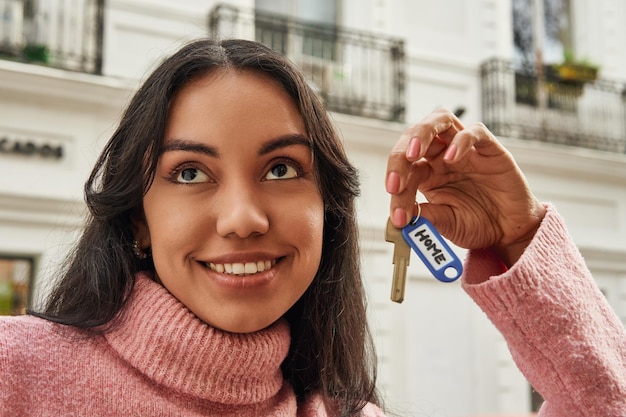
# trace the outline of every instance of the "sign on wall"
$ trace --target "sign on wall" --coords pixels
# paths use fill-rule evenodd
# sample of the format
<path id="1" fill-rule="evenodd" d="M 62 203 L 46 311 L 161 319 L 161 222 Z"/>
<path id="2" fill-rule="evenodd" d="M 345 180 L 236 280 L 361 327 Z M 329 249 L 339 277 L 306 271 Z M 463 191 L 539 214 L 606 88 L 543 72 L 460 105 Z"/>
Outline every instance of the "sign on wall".
<path id="1" fill-rule="evenodd" d="M 0 133 L 0 154 L 6 154 L 19 155 L 31 157 L 37 157 L 49 159 L 61 159 L 64 155 L 64 150 L 62 145 L 58 143 L 48 142 L 44 140 L 9 134 Z"/>

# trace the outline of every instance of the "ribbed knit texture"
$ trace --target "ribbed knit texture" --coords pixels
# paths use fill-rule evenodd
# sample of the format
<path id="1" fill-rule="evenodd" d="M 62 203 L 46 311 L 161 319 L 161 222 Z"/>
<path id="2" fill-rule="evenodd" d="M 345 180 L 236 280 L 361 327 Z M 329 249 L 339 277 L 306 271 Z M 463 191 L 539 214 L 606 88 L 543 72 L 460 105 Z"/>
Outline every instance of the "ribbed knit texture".
<path id="1" fill-rule="evenodd" d="M 478 303 L 489 318 L 504 335 L 516 364 L 546 401 L 539 414 L 540 417 L 626 417 L 626 333 L 623 325 L 595 284 L 579 252 L 554 207 L 547 205 L 547 214 L 534 239 L 517 263 L 507 272 L 500 260 L 487 250 L 470 251 L 466 261 L 463 286 L 470 296 Z"/>
<path id="2" fill-rule="evenodd" d="M 276 395 L 283 385 L 283 380 L 280 365 L 287 355 L 290 337 L 287 323 L 283 319 L 267 330 L 249 334 L 236 334 L 219 331 L 207 325 L 186 309 L 173 297 L 167 295 L 165 288 L 140 275 L 133 297 L 123 315 L 124 325 L 116 328 L 105 336 L 112 349 L 132 367 L 158 385 L 184 394 L 222 404 L 252 404 L 261 402 Z"/>
<path id="3" fill-rule="evenodd" d="M 30 316 L 0 318 L 0 416 L 35 416 L 39 417 L 84 416 L 244 416 L 329 417 L 319 394 L 314 394 L 298 405 L 292 389 L 283 379 L 280 366 L 288 351 L 291 338 L 287 321 L 281 320 L 265 330 L 248 334 L 235 334 L 220 331 L 202 322 L 162 286 L 140 274 L 130 299 L 113 327 L 103 336 L 93 336 L 74 328 L 56 324 Z M 362 417 L 383 417 L 379 407 L 368 404 L 362 413 Z"/>

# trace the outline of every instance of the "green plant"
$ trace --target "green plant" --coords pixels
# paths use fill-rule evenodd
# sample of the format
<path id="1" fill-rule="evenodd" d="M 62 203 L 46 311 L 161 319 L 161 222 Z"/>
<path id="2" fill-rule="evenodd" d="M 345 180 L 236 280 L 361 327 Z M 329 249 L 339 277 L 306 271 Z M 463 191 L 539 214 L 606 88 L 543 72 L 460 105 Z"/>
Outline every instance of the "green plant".
<path id="1" fill-rule="evenodd" d="M 553 65 L 552 68 L 555 73 L 561 80 L 577 82 L 588 82 L 596 80 L 599 72 L 599 66 L 593 63 L 586 58 L 578 61 L 571 50 L 566 50 L 564 52 L 563 63 Z"/>
<path id="2" fill-rule="evenodd" d="M 49 57 L 49 50 L 46 45 L 40 44 L 26 44 L 23 49 L 23 53 L 26 60 L 30 62 L 39 62 L 44 64 L 48 63 Z"/>

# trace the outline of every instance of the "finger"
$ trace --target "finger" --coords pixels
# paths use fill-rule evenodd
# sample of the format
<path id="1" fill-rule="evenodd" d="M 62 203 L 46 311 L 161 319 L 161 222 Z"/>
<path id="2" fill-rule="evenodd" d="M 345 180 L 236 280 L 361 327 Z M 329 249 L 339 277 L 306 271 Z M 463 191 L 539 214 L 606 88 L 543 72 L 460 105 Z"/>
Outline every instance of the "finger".
<path id="1" fill-rule="evenodd" d="M 388 157 L 387 170 L 385 182 L 386 191 L 392 195 L 402 193 L 406 188 L 407 181 L 411 170 L 411 163 L 407 160 L 404 152 L 398 152 L 392 151 Z"/>
<path id="2" fill-rule="evenodd" d="M 394 146 L 389 156 L 385 181 L 386 190 L 391 194 L 390 216 L 395 227 L 405 226 L 414 215 L 414 201 L 421 178 L 427 175 L 429 168 L 416 162 L 423 157 L 433 158 L 440 154 L 454 138 L 457 133 L 464 129 L 463 125 L 453 113 L 446 109 L 440 109 L 427 116 L 418 123 L 406 129 Z"/>
<path id="3" fill-rule="evenodd" d="M 446 237 L 450 236 L 450 232 L 453 230 L 454 224 L 454 215 L 451 208 L 449 206 L 436 204 L 428 202 L 420 203 L 420 216 L 428 219 L 439 232 Z"/>
<path id="4" fill-rule="evenodd" d="M 418 123 L 408 128 L 403 134 L 402 143 L 406 143 L 406 154 L 408 161 L 414 161 L 424 157 L 431 159 L 437 156 L 453 139 L 457 133 L 465 128 L 460 121 L 453 113 L 446 109 L 440 109 L 428 115 Z"/>
<path id="5" fill-rule="evenodd" d="M 463 130 L 457 133 L 448 147 L 444 156 L 444 161 L 451 163 L 457 162 L 462 159 L 473 149 L 477 150 L 480 155 L 489 157 L 499 155 L 506 151 L 504 147 L 499 143 L 495 137 L 487 128 L 483 123 L 476 123 L 469 126 Z"/>
<path id="6" fill-rule="evenodd" d="M 390 210 L 390 217 L 394 226 L 399 228 L 405 226 L 409 221 L 412 218 L 413 208 L 417 191 L 417 186 L 413 184 L 415 183 L 414 176 L 411 172 L 401 178 L 402 186 L 403 188 L 396 193 L 391 195 Z"/>
<path id="7" fill-rule="evenodd" d="M 415 206 L 416 195 L 420 184 L 426 180 L 430 174 L 431 169 L 429 164 L 426 161 L 422 160 L 411 164 L 410 170 L 403 181 L 404 188 L 397 193 L 391 195 L 390 212 L 390 217 L 395 227 L 403 227 L 416 215 Z"/>
<path id="8" fill-rule="evenodd" d="M 456 134 L 464 128 L 461 122 L 453 113 L 446 109 L 441 109 L 431 113 L 416 124 L 406 129 L 394 146 L 389 156 L 385 181 L 387 192 L 393 195 L 404 191 L 407 184 L 406 180 L 411 170 L 411 163 L 423 157 L 430 159 L 434 158 L 440 154 L 454 138 Z"/>

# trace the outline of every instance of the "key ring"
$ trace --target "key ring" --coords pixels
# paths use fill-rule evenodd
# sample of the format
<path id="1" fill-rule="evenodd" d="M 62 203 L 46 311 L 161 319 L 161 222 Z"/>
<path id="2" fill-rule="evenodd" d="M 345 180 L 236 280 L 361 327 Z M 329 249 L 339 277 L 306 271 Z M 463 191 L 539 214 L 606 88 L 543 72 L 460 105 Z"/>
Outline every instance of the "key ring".
<path id="1" fill-rule="evenodd" d="M 415 200 L 415 205 L 417 212 L 417 213 L 411 220 L 409 224 L 415 224 L 420 217 L 421 213 L 421 208 L 420 204 L 416 201 Z"/>

